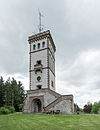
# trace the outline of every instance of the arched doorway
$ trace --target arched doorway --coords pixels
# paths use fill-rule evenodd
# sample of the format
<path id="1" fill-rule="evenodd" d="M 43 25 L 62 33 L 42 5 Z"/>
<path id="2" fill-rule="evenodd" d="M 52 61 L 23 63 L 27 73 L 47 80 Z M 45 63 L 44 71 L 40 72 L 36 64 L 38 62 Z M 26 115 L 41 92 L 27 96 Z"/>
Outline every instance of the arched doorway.
<path id="1" fill-rule="evenodd" d="M 34 106 L 33 110 L 34 108 L 34 113 L 40 113 L 42 109 L 41 108 L 41 104 L 42 106 L 41 101 L 40 99 L 34 99 L 33 102 L 33 108 Z"/>

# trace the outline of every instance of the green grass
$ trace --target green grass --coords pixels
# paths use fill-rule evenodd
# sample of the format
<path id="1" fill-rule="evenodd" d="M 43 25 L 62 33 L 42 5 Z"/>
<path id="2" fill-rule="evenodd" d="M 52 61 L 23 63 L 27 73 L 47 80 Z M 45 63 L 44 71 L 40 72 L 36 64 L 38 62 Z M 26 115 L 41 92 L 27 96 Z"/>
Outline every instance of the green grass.
<path id="1" fill-rule="evenodd" d="M 15 114 L 1 115 L 0 116 L 0 130 L 100 130 L 100 115 L 91 115 L 93 114 L 87 115 L 89 114 L 83 115 L 54 115 L 38 114 L 27 114 L 17 113 L 13 113 Z"/>

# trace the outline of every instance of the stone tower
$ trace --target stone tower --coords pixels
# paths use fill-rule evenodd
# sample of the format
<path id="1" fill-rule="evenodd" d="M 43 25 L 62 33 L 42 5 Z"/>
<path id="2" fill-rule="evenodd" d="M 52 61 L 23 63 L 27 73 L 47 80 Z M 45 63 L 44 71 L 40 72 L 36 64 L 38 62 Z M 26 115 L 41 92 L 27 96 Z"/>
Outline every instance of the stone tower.
<path id="1" fill-rule="evenodd" d="M 29 37 L 28 42 L 29 40 L 30 48 L 30 53 L 29 51 L 30 57 L 30 66 L 29 70 L 30 76 L 29 78 L 30 82 L 29 89 L 27 92 L 27 94 L 24 103 L 23 109 L 23 113 L 58 113 L 69 114 L 73 114 L 74 110 L 74 108 L 73 95 L 62 95 L 56 92 L 55 91 L 55 52 L 56 50 L 55 45 L 51 36 L 50 31 L 45 31 Z"/>
<path id="2" fill-rule="evenodd" d="M 47 31 L 40 33 L 29 37 L 28 42 L 29 40 L 30 48 L 30 71 L 29 69 L 30 73 L 30 90 L 42 89 L 43 88 L 48 88 L 54 91 L 55 91 L 55 52 L 56 50 L 55 45 L 51 36 L 50 31 Z"/>

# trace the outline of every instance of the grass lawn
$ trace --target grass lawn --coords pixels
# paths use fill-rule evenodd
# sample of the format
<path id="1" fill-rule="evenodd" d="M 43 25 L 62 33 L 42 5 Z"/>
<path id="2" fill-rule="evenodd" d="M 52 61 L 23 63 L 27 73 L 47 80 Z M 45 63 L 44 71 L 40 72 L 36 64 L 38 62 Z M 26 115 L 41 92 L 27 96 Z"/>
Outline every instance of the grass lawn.
<path id="1" fill-rule="evenodd" d="M 27 114 L 17 113 L 13 113 L 15 114 L 1 115 L 0 116 L 0 130 L 100 130 L 100 115 L 91 115 L 93 114 L 87 115 L 88 114 L 84 115 L 54 115 L 38 114 Z"/>

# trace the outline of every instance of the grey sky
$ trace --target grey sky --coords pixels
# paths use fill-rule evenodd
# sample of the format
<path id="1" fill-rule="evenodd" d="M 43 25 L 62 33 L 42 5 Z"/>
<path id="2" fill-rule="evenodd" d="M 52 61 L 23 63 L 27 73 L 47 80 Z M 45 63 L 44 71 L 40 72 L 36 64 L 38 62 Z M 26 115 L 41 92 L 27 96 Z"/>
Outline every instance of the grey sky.
<path id="1" fill-rule="evenodd" d="M 56 55 L 56 84 L 57 92 L 64 94 L 73 94 L 75 101 L 81 106 L 82 106 L 89 101 L 93 102 L 100 100 L 100 42 L 100 1 L 98 0 L 57 0 L 8 0 L 10 1 L 4 0 L 0 0 L 0 58 L 1 56 L 0 65 L 0 72 L 4 77 L 13 76 L 24 83 L 26 89 L 28 85 L 28 63 L 29 59 L 28 52 L 28 41 L 27 43 L 28 36 L 38 32 L 38 9 L 40 9 L 44 16 L 42 22 L 44 26 L 44 30 L 50 30 L 55 43 L 57 48 Z"/>

